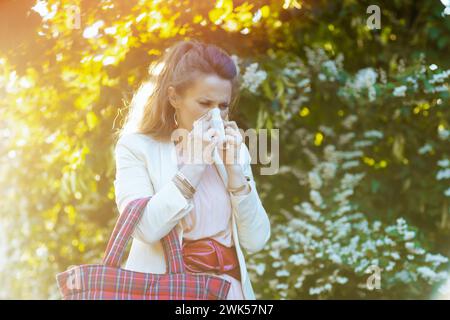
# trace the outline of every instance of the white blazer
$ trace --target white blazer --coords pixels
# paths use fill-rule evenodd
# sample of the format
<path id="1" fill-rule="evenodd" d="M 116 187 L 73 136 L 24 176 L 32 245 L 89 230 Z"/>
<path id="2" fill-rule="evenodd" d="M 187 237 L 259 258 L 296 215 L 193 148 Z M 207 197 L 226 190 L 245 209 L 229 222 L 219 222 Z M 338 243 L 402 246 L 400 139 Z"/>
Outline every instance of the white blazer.
<path id="1" fill-rule="evenodd" d="M 115 147 L 116 173 L 114 182 L 115 190 L 115 200 L 120 214 L 131 200 L 152 195 L 151 199 L 148 203 L 142 218 L 135 229 L 131 249 L 124 269 L 148 273 L 166 273 L 166 264 L 161 239 L 176 226 L 181 245 L 183 238 L 183 231 L 179 221 L 193 209 L 193 200 L 187 200 L 173 182 L 172 178 L 178 170 L 175 146 L 174 142 L 161 142 L 143 134 L 131 132 L 122 134 Z M 248 194 L 241 196 L 235 196 L 230 193 L 232 208 L 232 234 L 239 261 L 244 298 L 248 300 L 255 300 L 254 292 L 248 275 L 242 247 L 249 254 L 259 251 L 264 247 L 270 237 L 270 221 L 259 197 L 253 177 L 251 166 L 251 157 L 246 145 L 243 142 L 240 154 L 240 162 L 243 167 L 245 176 L 249 177 L 252 191 Z M 214 159 L 218 170 L 223 181 L 227 186 L 227 173 L 216 148 Z"/>

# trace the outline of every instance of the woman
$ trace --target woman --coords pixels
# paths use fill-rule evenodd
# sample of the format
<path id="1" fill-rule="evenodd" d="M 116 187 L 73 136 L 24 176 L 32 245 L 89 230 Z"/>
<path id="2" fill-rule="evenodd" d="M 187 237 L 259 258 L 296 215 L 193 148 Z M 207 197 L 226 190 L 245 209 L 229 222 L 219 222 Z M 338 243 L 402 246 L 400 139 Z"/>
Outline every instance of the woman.
<path id="1" fill-rule="evenodd" d="M 141 220 L 134 232 L 132 245 L 125 269 L 149 273 L 166 273 L 166 264 L 161 239 L 175 227 L 177 231 L 189 272 L 209 272 L 229 280 L 231 284 L 227 299 L 256 299 L 248 276 L 242 248 L 248 253 L 254 253 L 262 249 L 270 237 L 270 222 L 257 192 L 250 164 L 250 154 L 234 121 L 228 121 L 228 114 L 235 103 L 239 88 L 237 69 L 232 59 L 220 48 L 194 40 L 178 42 L 163 55 L 160 72 L 155 76 L 153 92 L 146 100 L 136 129 L 130 132 L 121 131 L 115 148 L 116 166 L 116 178 L 114 182 L 118 209 L 121 213 L 130 201 L 152 195 Z M 213 253 L 227 258 L 221 265 L 205 266 L 188 259 L 195 250 L 206 243 L 215 248 Z M 209 111 L 220 107 L 225 133 L 225 140 L 220 140 L 218 131 L 211 126 L 211 116 Z M 180 130 L 184 130 L 189 134 L 176 135 Z M 191 146 L 201 146 L 200 152 Z"/>

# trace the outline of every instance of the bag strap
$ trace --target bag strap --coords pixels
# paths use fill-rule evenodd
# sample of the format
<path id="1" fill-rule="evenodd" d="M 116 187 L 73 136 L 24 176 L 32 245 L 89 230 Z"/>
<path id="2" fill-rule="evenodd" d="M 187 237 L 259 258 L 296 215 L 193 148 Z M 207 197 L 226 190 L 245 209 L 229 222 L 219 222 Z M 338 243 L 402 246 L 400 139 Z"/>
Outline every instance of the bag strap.
<path id="1" fill-rule="evenodd" d="M 114 267 L 120 267 L 121 262 L 128 243 L 136 227 L 142 216 L 146 206 L 152 196 L 141 198 L 131 201 L 120 215 L 117 221 L 108 243 L 103 259 L 103 264 Z M 185 273 L 185 267 L 183 259 L 181 247 L 175 227 L 166 235 L 162 238 L 162 242 L 167 266 L 167 273 Z"/>

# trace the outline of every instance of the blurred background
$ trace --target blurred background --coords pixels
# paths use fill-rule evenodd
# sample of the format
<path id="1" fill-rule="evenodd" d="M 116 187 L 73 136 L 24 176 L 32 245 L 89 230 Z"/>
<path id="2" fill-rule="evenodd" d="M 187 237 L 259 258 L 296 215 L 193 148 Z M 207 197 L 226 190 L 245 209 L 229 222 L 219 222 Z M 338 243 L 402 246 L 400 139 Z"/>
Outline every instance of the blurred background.
<path id="1" fill-rule="evenodd" d="M 149 77 L 149 67 L 170 45 L 179 40 L 193 38 L 220 46 L 233 56 L 240 72 L 241 94 L 237 110 L 232 116 L 241 128 L 279 129 L 280 169 L 275 175 L 259 175 L 259 164 L 252 166 L 259 192 L 272 224 L 272 237 L 263 251 L 247 256 L 249 271 L 257 299 L 449 299 L 450 213 L 450 112 L 449 107 L 450 57 L 450 2 L 446 0 L 333 1 L 315 0 L 108 1 L 1 0 L 0 10 L 0 299 L 60 299 L 54 276 L 71 265 L 99 263 L 118 214 L 114 199 L 114 134 L 123 123 L 133 95 L 142 82 Z"/>

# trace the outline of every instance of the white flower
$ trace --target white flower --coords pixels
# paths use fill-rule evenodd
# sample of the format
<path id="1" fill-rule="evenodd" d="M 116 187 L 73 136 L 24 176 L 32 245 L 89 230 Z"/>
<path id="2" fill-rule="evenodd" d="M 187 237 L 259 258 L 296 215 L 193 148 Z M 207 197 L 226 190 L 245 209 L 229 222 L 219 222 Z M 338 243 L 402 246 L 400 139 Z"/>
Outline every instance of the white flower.
<path id="1" fill-rule="evenodd" d="M 348 278 L 347 277 L 339 276 L 337 277 L 336 278 L 336 282 L 340 284 L 344 284 L 348 282 Z"/>
<path id="2" fill-rule="evenodd" d="M 405 91 L 406 93 L 407 87 L 405 85 L 401 85 L 403 86 L 396 87 L 393 92 L 393 95 L 398 97 L 402 97 L 405 96 Z"/>
<path id="3" fill-rule="evenodd" d="M 318 207 L 321 207 L 323 203 L 323 200 L 319 192 L 315 190 L 311 190 L 310 193 L 310 198 L 313 203 Z"/>
<path id="4" fill-rule="evenodd" d="M 336 202 L 338 202 L 342 204 L 347 203 L 347 198 L 353 194 L 353 190 L 352 189 L 348 189 L 335 195 L 334 200 Z"/>
<path id="5" fill-rule="evenodd" d="M 450 278 L 448 278 L 445 284 L 441 286 L 438 290 L 439 295 L 438 295 L 437 299 L 442 300 L 450 300 Z M 449 15 L 450 13 L 450 6 L 449 8 Z"/>
<path id="6" fill-rule="evenodd" d="M 395 278 L 400 279 L 398 280 L 405 282 L 403 283 L 407 283 L 411 281 L 411 276 L 409 272 L 405 270 L 401 270 L 403 271 L 398 272 L 395 274 Z"/>
<path id="7" fill-rule="evenodd" d="M 436 179 L 439 180 L 446 179 L 450 178 L 450 168 L 445 168 L 447 169 L 440 170 L 437 172 Z"/>
<path id="8" fill-rule="evenodd" d="M 450 166 L 450 162 L 449 159 L 442 159 L 438 161 L 438 166 L 445 168 L 449 166 Z"/>
<path id="9" fill-rule="evenodd" d="M 308 260 L 306 260 L 304 255 L 299 253 L 300 254 L 295 254 L 290 256 L 287 260 L 297 266 L 302 265 L 306 265 L 308 262 Z"/>
<path id="10" fill-rule="evenodd" d="M 395 243 L 392 239 L 387 236 L 385 236 L 383 240 L 386 245 L 393 246 L 395 245 Z"/>
<path id="11" fill-rule="evenodd" d="M 438 129 L 438 135 L 441 140 L 446 140 L 450 135 L 450 130 L 445 129 L 443 126 L 439 126 Z"/>
<path id="12" fill-rule="evenodd" d="M 360 271 L 366 270 L 370 263 L 366 258 L 365 258 L 361 260 L 358 266 L 355 267 L 355 271 L 358 272 L 362 272 Z"/>
<path id="13" fill-rule="evenodd" d="M 354 132 L 348 132 L 350 133 L 343 134 L 339 136 L 339 144 L 342 145 L 347 143 L 356 136 Z"/>
<path id="14" fill-rule="evenodd" d="M 358 150 L 354 151 L 344 151 L 340 152 L 340 157 L 343 159 L 347 159 L 345 160 L 361 157 L 363 156 L 363 152 L 361 150 Z"/>
<path id="15" fill-rule="evenodd" d="M 327 161 L 335 163 L 338 159 L 338 154 L 334 145 L 326 145 L 324 149 L 324 156 Z"/>
<path id="16" fill-rule="evenodd" d="M 270 256 L 275 259 L 279 259 L 281 258 L 280 253 L 278 250 L 271 250 L 269 253 Z"/>
<path id="17" fill-rule="evenodd" d="M 310 79 L 306 78 L 302 80 L 297 83 L 298 88 L 299 87 L 303 87 L 306 86 L 310 84 Z"/>
<path id="18" fill-rule="evenodd" d="M 335 61 L 331 60 L 326 60 L 328 61 L 323 62 L 322 67 L 324 70 L 326 74 L 327 75 L 319 74 L 319 78 L 322 82 L 323 81 L 327 79 L 331 81 L 337 80 L 336 79 L 338 75 L 338 66 L 337 66 Z M 323 75 L 323 79 L 321 79 L 321 75 Z"/>
<path id="19" fill-rule="evenodd" d="M 350 188 L 354 188 L 362 179 L 365 175 L 365 173 L 354 174 L 346 173 L 345 174 L 341 182 L 341 185 L 343 189 Z"/>
<path id="20" fill-rule="evenodd" d="M 336 216 L 341 216 L 345 213 L 350 211 L 351 210 L 351 206 L 347 205 L 343 206 L 340 206 L 338 210 L 336 212 Z"/>
<path id="21" fill-rule="evenodd" d="M 312 295 L 317 295 L 321 293 L 321 290 L 318 288 L 311 287 L 309 290 L 309 294 Z"/>
<path id="22" fill-rule="evenodd" d="M 332 287 L 331 284 L 328 283 L 323 286 L 319 287 L 311 287 L 309 290 L 309 294 L 312 295 L 318 295 L 322 293 L 323 292 L 327 291 L 331 291 Z"/>
<path id="23" fill-rule="evenodd" d="M 410 251 L 413 251 L 415 248 L 415 246 L 413 242 L 406 242 L 405 244 L 405 248 Z"/>
<path id="24" fill-rule="evenodd" d="M 330 260 L 337 264 L 341 264 L 342 263 L 342 259 L 341 258 L 338 254 L 334 253 L 333 253 L 329 255 Z"/>
<path id="25" fill-rule="evenodd" d="M 258 70 L 258 63 L 251 63 L 246 69 L 244 74 L 242 78 L 243 80 L 242 87 L 247 88 L 250 92 L 255 93 L 258 88 L 262 82 L 266 79 L 267 75 L 267 73 L 266 72 L 262 70 Z"/>
<path id="26" fill-rule="evenodd" d="M 448 197 L 450 197 L 450 186 L 445 192 L 444 190 L 444 195 Z"/>
<path id="27" fill-rule="evenodd" d="M 272 263 L 272 267 L 277 268 L 281 267 L 283 264 L 281 261 L 276 261 Z"/>
<path id="28" fill-rule="evenodd" d="M 301 74 L 301 70 L 296 66 L 288 64 L 285 68 L 282 69 L 282 73 L 287 76 L 293 78 L 294 78 Z"/>
<path id="29" fill-rule="evenodd" d="M 300 206 L 297 206 L 299 205 L 294 206 L 294 210 L 301 212 L 305 214 L 311 218 L 312 220 L 317 221 L 320 217 L 320 212 L 314 210 L 309 202 L 302 202 Z"/>
<path id="30" fill-rule="evenodd" d="M 265 270 L 265 265 L 264 263 L 260 263 L 258 264 L 254 267 L 257 274 L 259 275 L 263 275 Z"/>
<path id="31" fill-rule="evenodd" d="M 382 139 L 383 137 L 383 132 L 382 132 L 378 130 L 369 130 L 364 133 L 364 137 L 369 138 L 375 138 Z"/>
<path id="32" fill-rule="evenodd" d="M 376 82 L 378 75 L 374 69 L 372 68 L 365 68 L 360 70 L 359 70 L 355 76 L 354 87 L 359 90 L 359 89 L 372 87 Z"/>
<path id="33" fill-rule="evenodd" d="M 419 267 L 418 266 L 417 271 L 421 277 L 428 281 L 429 283 L 445 280 L 447 273 L 445 272 L 436 273 L 435 271 L 428 267 L 424 266 L 423 267 Z"/>
<path id="34" fill-rule="evenodd" d="M 323 48 L 316 48 L 312 49 L 308 47 L 304 48 L 306 54 L 307 60 L 309 65 L 316 68 L 321 66 L 319 65 L 328 58 Z"/>
<path id="35" fill-rule="evenodd" d="M 299 230 L 306 230 L 311 235 L 320 237 L 321 235 L 322 237 L 322 231 L 317 227 L 311 224 L 305 222 L 304 219 L 293 219 L 290 223 L 291 226 Z M 296 236 L 295 232 L 293 235 L 292 233 L 288 235 L 291 237 Z M 289 245 L 286 247 L 285 248 L 289 247 Z"/>
<path id="36" fill-rule="evenodd" d="M 342 125 L 347 129 L 351 129 L 353 125 L 357 120 L 358 119 L 356 115 L 350 114 L 352 115 L 347 116 L 342 122 Z"/>
<path id="37" fill-rule="evenodd" d="M 449 90 L 447 86 L 448 85 L 442 85 L 438 86 L 432 87 L 428 89 L 425 89 L 424 92 L 426 93 L 430 93 L 443 92 L 447 92 Z"/>
<path id="38" fill-rule="evenodd" d="M 290 275 L 290 274 L 287 270 L 283 269 L 284 270 L 279 270 L 276 272 L 276 276 L 279 277 L 286 277 Z"/>
<path id="39" fill-rule="evenodd" d="M 376 82 L 378 75 L 373 68 L 366 68 L 358 71 L 354 79 L 347 82 L 346 86 L 350 88 L 355 90 L 356 96 L 362 89 L 367 89 L 368 93 L 368 97 L 370 101 L 375 100 L 376 96 L 376 92 L 374 86 Z"/>
<path id="40" fill-rule="evenodd" d="M 417 248 L 413 242 L 407 242 L 406 244 L 405 242 L 405 247 L 409 252 L 414 254 L 421 255 L 425 253 L 425 250 L 421 248 Z"/>
<path id="41" fill-rule="evenodd" d="M 355 141 L 354 144 L 353 144 L 356 149 L 358 149 L 366 147 L 373 145 L 373 141 L 369 140 L 358 140 L 360 141 Z"/>
<path id="42" fill-rule="evenodd" d="M 322 185 L 322 180 L 317 172 L 313 171 L 312 171 L 308 173 L 308 177 L 310 186 L 312 189 L 319 189 Z"/>
<path id="43" fill-rule="evenodd" d="M 333 60 L 328 60 L 323 63 L 323 67 L 331 74 L 334 76 L 337 76 L 338 72 L 337 66 Z"/>
<path id="44" fill-rule="evenodd" d="M 427 253 L 425 259 L 426 262 L 430 262 L 435 266 L 437 266 L 441 264 L 446 263 L 448 262 L 448 258 L 442 255 L 438 254 L 433 254 Z"/>
<path id="45" fill-rule="evenodd" d="M 427 143 L 428 144 L 426 144 L 419 149 L 418 152 L 419 154 L 423 154 L 431 152 L 433 149 L 431 145 Z"/>
<path id="46" fill-rule="evenodd" d="M 373 227 L 374 231 L 379 231 L 381 227 L 382 223 L 380 221 L 376 221 L 373 223 Z"/>
<path id="47" fill-rule="evenodd" d="M 342 169 L 347 170 L 351 168 L 357 167 L 360 163 L 360 161 L 358 160 L 354 160 L 352 161 L 348 161 L 343 163 L 342 165 Z"/>
<path id="48" fill-rule="evenodd" d="M 276 289 L 281 290 L 287 290 L 289 288 L 287 284 L 281 283 L 280 283 L 276 285 Z"/>
<path id="49" fill-rule="evenodd" d="M 323 125 L 319 125 L 318 129 L 326 135 L 330 136 L 334 136 L 335 134 L 333 128 Z"/>
<path id="50" fill-rule="evenodd" d="M 322 174 L 323 178 L 327 179 L 331 179 L 334 178 L 336 171 L 337 167 L 336 164 L 335 164 L 331 162 L 326 162 L 322 163 Z"/>
<path id="51" fill-rule="evenodd" d="M 391 255 L 392 258 L 396 260 L 399 260 L 400 258 L 400 254 L 399 256 L 398 252 L 392 252 Z"/>
<path id="52" fill-rule="evenodd" d="M 392 271 L 395 266 L 395 262 L 391 261 L 389 261 L 389 263 L 386 267 L 386 271 Z"/>
<path id="53" fill-rule="evenodd" d="M 406 229 L 407 229 L 407 225 L 405 219 L 403 218 L 399 218 L 396 220 L 397 224 L 396 226 L 398 234 L 403 234 Z"/>
<path id="54" fill-rule="evenodd" d="M 239 68 L 240 58 L 238 56 L 233 54 L 232 56 L 231 54 L 231 58 L 233 61 L 237 70 L 237 74 L 241 73 L 240 72 L 240 66 Z"/>
<path id="55" fill-rule="evenodd" d="M 282 249 L 287 248 L 289 247 L 289 243 L 287 238 L 285 237 L 278 237 L 277 239 L 272 242 L 272 248 L 275 249 Z"/>
<path id="56" fill-rule="evenodd" d="M 433 84 L 436 83 L 440 83 L 444 82 L 444 81 L 450 74 L 450 69 L 449 69 L 440 73 L 434 74 L 433 75 L 432 79 L 429 80 L 429 82 Z"/>
<path id="57" fill-rule="evenodd" d="M 364 251 L 371 251 L 376 252 L 376 246 L 374 242 L 370 240 L 366 240 L 362 245 L 363 252 Z M 372 262 L 372 264 L 378 264 L 378 262 Z"/>
<path id="58" fill-rule="evenodd" d="M 415 236 L 415 232 L 413 231 L 406 231 L 404 234 L 404 240 L 407 241 L 413 239 Z"/>

